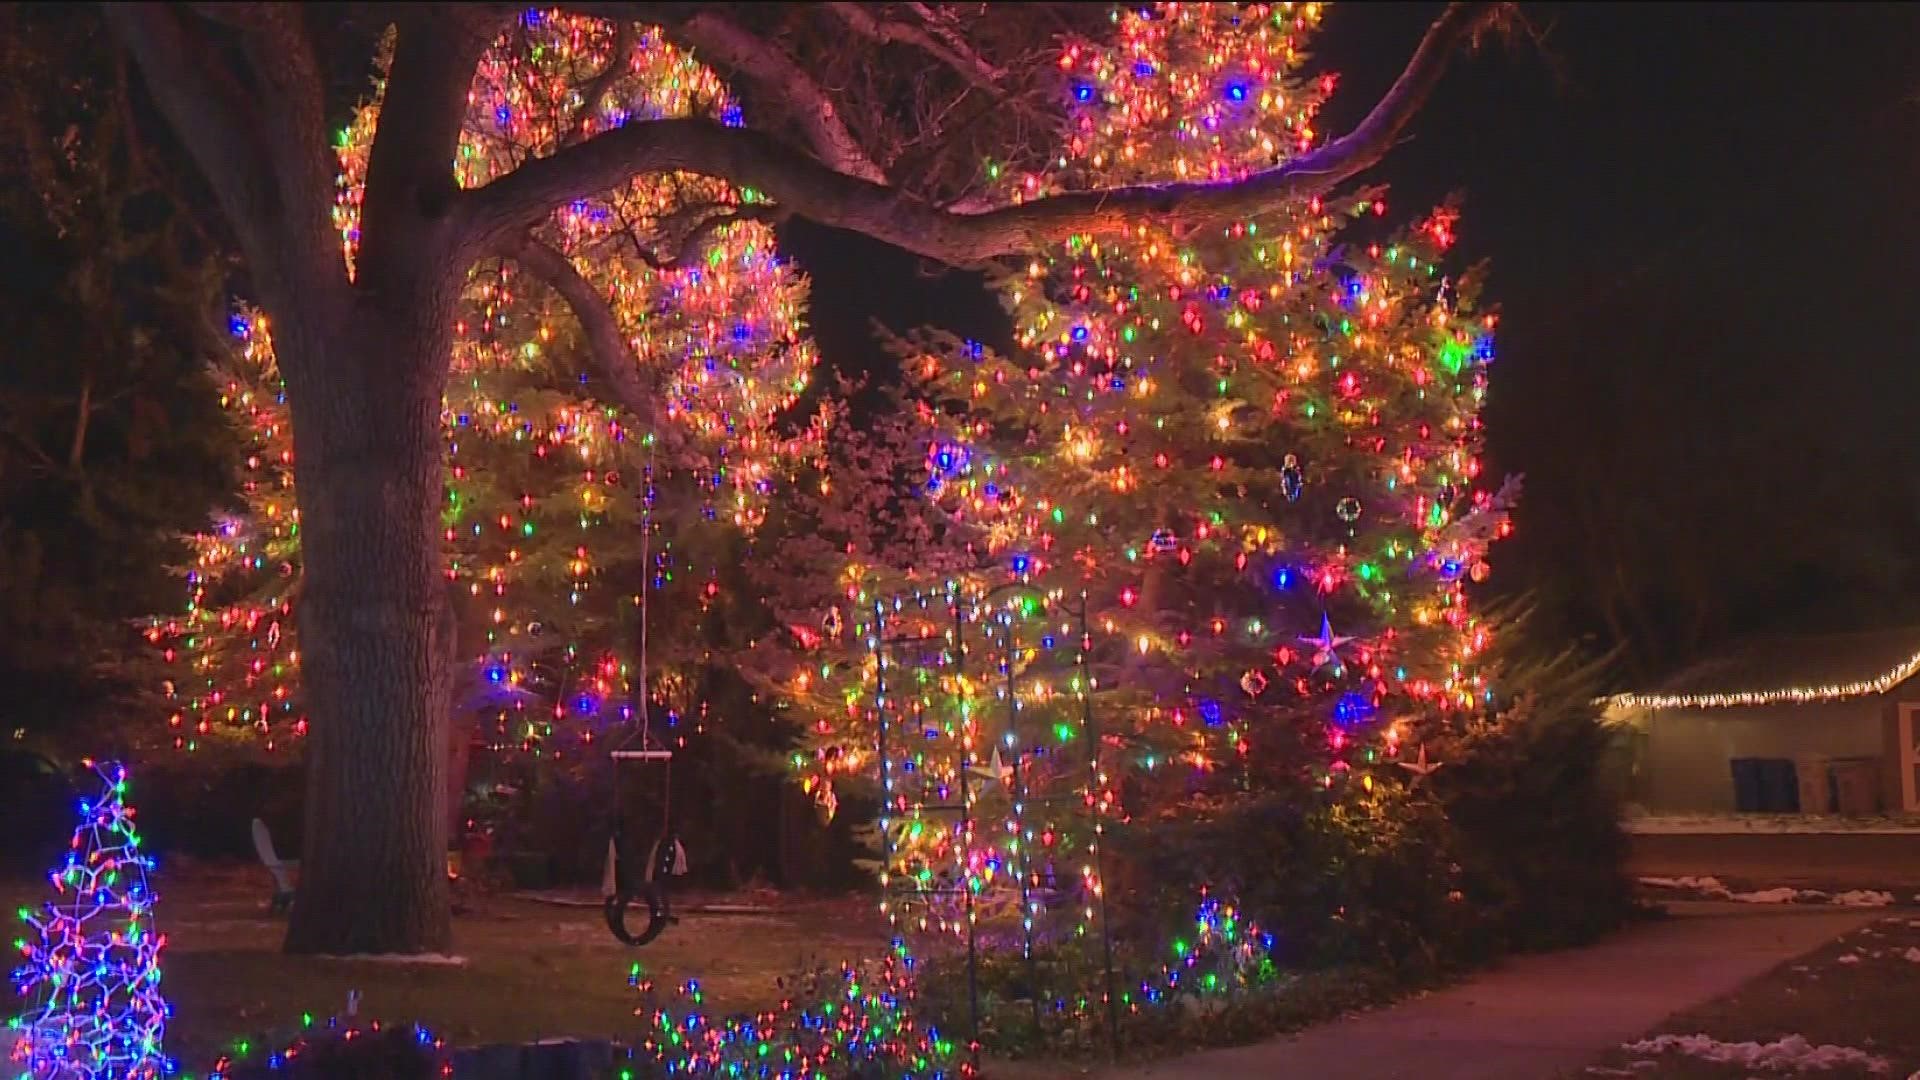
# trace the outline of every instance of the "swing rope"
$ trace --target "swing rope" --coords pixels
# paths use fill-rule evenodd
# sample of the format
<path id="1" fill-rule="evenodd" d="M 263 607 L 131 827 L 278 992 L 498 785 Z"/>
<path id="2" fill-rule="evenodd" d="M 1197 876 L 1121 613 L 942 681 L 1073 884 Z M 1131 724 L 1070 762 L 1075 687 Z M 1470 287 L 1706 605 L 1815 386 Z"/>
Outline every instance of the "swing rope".
<path id="1" fill-rule="evenodd" d="M 655 879 L 663 872 L 670 875 L 678 868 L 678 842 L 671 829 L 671 750 L 665 751 L 661 796 L 662 834 L 648 853 L 644 878 L 635 883 L 620 851 L 625 830 L 619 760 L 637 733 L 643 760 L 653 756 L 647 683 L 648 664 L 649 594 L 652 588 L 651 543 L 652 516 L 656 496 L 653 453 L 650 447 L 644 474 L 641 557 L 644 575 L 639 600 L 638 696 L 639 724 L 613 753 L 615 776 L 611 791 L 613 820 L 603 881 L 605 922 L 619 941 L 634 947 L 646 945 L 659 936 L 674 920 L 664 887 Z M 648 924 L 636 934 L 626 927 L 626 909 L 636 899 L 645 899 L 648 910 Z"/>

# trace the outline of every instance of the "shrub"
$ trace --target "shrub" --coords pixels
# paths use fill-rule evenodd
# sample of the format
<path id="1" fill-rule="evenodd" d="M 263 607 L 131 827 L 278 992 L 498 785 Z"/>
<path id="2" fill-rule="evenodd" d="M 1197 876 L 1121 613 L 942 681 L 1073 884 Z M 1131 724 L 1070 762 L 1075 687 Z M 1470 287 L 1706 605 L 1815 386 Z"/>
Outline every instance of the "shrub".
<path id="1" fill-rule="evenodd" d="M 1544 949 L 1585 943 L 1622 924 L 1633 912 L 1630 883 L 1624 871 L 1626 840 L 1619 826 L 1619 804 L 1602 777 L 1608 740 L 1593 706 L 1528 695 L 1502 714 L 1498 722 L 1469 732 L 1456 742 L 1452 765 L 1435 777 L 1465 873 L 1465 890 L 1496 928 L 1502 946 L 1517 949 Z"/>
<path id="2" fill-rule="evenodd" d="M 1197 887 L 1232 899 L 1276 936 L 1275 959 L 1289 969 L 1361 964 L 1425 974 L 1487 951 L 1478 913 L 1463 901 L 1446 821 L 1432 800 L 1383 784 L 1345 799 L 1268 796 L 1232 804 L 1214 812 L 1137 828 L 1129 836 L 1124 902 L 1131 936 L 1145 936 L 1149 923 L 1164 924 L 1189 914 Z"/>
<path id="3" fill-rule="evenodd" d="M 287 1048 L 264 1061 L 217 1065 L 213 1075 L 223 1080 L 427 1080 L 440 1075 L 445 1056 L 444 1046 L 420 1029 L 405 1025 L 362 1028 L 339 1027 L 330 1025 L 308 1032 Z"/>

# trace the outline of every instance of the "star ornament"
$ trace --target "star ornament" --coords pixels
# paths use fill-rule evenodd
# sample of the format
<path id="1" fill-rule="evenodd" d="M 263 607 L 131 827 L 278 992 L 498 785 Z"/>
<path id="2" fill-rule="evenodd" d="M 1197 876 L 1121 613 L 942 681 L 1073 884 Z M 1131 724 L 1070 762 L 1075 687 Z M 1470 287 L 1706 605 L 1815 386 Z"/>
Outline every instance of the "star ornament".
<path id="1" fill-rule="evenodd" d="M 1000 750 L 997 746 L 992 750 L 988 763 L 969 766 L 969 771 L 981 781 L 983 793 L 987 787 L 997 783 L 1004 787 L 1009 786 L 1014 768 L 1003 760 Z"/>
<path id="2" fill-rule="evenodd" d="M 1317 637 L 1299 637 L 1300 642 L 1314 647 L 1313 659 L 1315 670 L 1328 666 L 1332 666 L 1336 675 L 1345 669 L 1337 651 L 1339 647 L 1353 640 L 1353 636 L 1336 636 L 1332 630 L 1329 617 L 1323 612 L 1321 631 Z"/>
<path id="3" fill-rule="evenodd" d="M 1414 783 L 1418 783 L 1444 766 L 1445 762 L 1430 762 L 1423 743 L 1419 748 L 1414 761 L 1400 761 L 1396 763 L 1399 767 L 1407 770 L 1414 775 Z"/>

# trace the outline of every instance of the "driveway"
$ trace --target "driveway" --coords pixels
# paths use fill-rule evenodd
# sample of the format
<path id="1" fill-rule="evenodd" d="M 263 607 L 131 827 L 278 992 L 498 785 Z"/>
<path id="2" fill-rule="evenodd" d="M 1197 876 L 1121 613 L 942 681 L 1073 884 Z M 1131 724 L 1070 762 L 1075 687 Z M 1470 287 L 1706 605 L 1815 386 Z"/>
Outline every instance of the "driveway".
<path id="1" fill-rule="evenodd" d="M 1373 1012 L 1351 1016 L 1289 1036 L 1239 1048 L 1211 1051 L 1094 1073 L 1101 1080 L 1393 1080 L 1543 1080 L 1583 1066 L 1604 1050 L 1642 1035 L 1672 1013 L 1726 993 L 1770 969 L 1876 917 L 1876 911 L 1808 907 L 1759 908 L 1740 904 L 1676 903 L 1672 918 L 1637 926 L 1587 948 L 1520 957 L 1458 985 Z M 1075 1075 L 1023 1069 L 1006 1074 L 1035 1080 Z"/>

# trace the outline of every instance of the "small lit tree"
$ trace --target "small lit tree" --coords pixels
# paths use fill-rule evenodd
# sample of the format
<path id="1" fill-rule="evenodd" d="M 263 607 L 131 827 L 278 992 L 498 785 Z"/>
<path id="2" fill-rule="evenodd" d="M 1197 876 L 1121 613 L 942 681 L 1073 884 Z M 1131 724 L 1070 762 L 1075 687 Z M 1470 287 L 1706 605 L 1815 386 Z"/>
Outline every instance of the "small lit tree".
<path id="1" fill-rule="evenodd" d="M 84 801 L 66 860 L 48 876 L 56 895 L 37 911 L 21 910 L 21 918 L 34 929 L 34 940 L 23 942 L 24 963 L 12 973 L 17 993 L 30 1004 L 27 1013 L 9 1023 L 16 1036 L 12 1056 L 31 1080 L 144 1080 L 161 1075 L 166 1064 L 161 1047 L 169 1008 L 160 991 L 159 954 L 166 940 L 153 930 L 154 899 L 146 877 L 153 866 L 134 827 L 134 809 L 126 803 L 126 771 L 119 765 L 93 765 L 105 786 L 97 800 Z"/>

